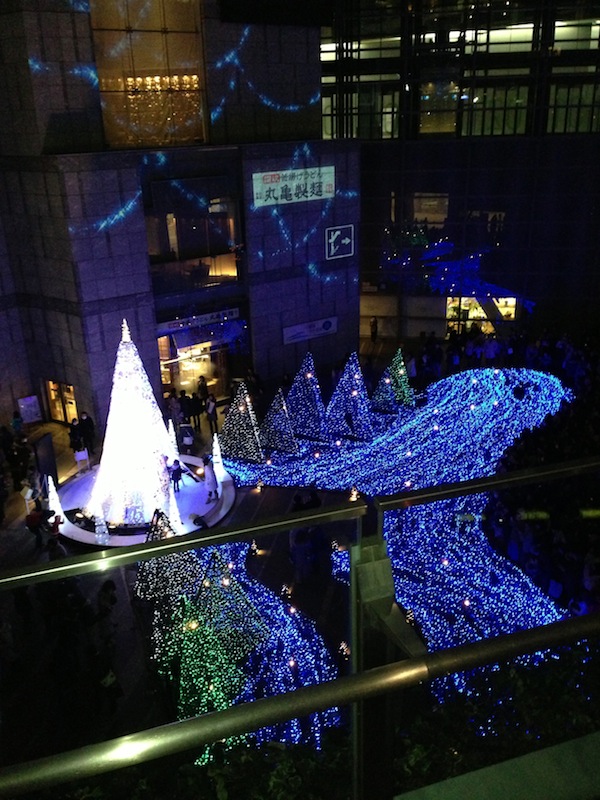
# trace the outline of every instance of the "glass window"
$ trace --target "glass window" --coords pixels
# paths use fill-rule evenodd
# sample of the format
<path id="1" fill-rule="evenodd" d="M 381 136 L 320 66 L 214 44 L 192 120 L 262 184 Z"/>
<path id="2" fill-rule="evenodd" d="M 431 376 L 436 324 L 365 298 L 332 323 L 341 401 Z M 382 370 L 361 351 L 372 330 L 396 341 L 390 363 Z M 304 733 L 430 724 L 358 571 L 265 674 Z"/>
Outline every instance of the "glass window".
<path id="1" fill-rule="evenodd" d="M 204 78 L 202 72 L 202 55 L 198 6 L 194 3 L 172 3 L 167 0 L 122 0 L 111 4 L 92 0 L 91 15 L 106 138 L 112 147 L 127 147 L 195 143 L 205 140 L 204 105 Z"/>
<path id="2" fill-rule="evenodd" d="M 456 115 L 458 104 L 459 90 L 457 85 L 452 81 L 434 80 L 421 85 L 420 134 L 454 133 L 456 128 Z"/>
<path id="3" fill-rule="evenodd" d="M 463 109 L 462 124 L 462 135 L 512 135 L 525 133 L 528 91 L 526 86 L 488 86 L 475 88 L 462 94 Z"/>
<path id="4" fill-rule="evenodd" d="M 69 422 L 78 417 L 77 407 L 73 385 L 51 381 L 47 381 L 46 384 L 49 416 L 51 420 L 61 422 Z"/>
<path id="5" fill-rule="evenodd" d="M 555 21 L 554 38 L 555 50 L 592 49 L 598 49 L 600 30 L 600 24 L 597 19 L 586 19 L 588 20 L 567 21 L 559 20 Z"/>
<path id="6" fill-rule="evenodd" d="M 598 111 L 598 104 L 600 100 L 600 92 L 599 87 L 592 84 L 564 85 L 551 85 L 548 121 L 547 129 L 549 133 L 587 133 L 598 132 L 600 128 L 600 115 Z"/>

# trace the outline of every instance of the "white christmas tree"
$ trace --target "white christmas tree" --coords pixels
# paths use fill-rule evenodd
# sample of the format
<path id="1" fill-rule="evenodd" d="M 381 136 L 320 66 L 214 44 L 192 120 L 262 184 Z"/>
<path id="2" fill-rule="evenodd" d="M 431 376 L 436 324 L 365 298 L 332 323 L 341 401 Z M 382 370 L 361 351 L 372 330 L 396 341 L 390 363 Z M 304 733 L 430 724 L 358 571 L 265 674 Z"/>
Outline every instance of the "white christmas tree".
<path id="1" fill-rule="evenodd" d="M 178 456 L 155 398 L 147 375 L 137 349 L 131 338 L 127 322 L 123 320 L 121 341 L 117 350 L 110 404 L 101 459 L 91 494 L 85 509 L 86 514 L 115 525 L 139 525 L 149 523 L 157 508 L 167 514 L 174 528 L 179 531 L 183 529 L 166 463 Z"/>
<path id="2" fill-rule="evenodd" d="M 51 475 L 47 475 L 48 491 L 48 508 L 54 512 L 54 516 L 49 519 L 53 519 L 57 516 L 61 517 L 63 521 L 67 518 L 66 517 L 53 479 Z"/>
<path id="3" fill-rule="evenodd" d="M 297 437 L 320 441 L 326 441 L 330 439 L 325 416 L 325 409 L 319 384 L 317 379 L 312 355 L 307 353 L 288 393 L 286 400 L 288 412 L 292 425 L 294 433 Z"/>
<path id="4" fill-rule="evenodd" d="M 369 399 L 357 354 L 353 352 L 349 357 L 326 411 L 326 418 L 329 430 L 334 435 L 364 441 L 373 440 L 374 434 L 371 418 Z"/>
<path id="5" fill-rule="evenodd" d="M 168 431 L 171 441 L 173 450 L 177 457 L 179 452 L 178 448 L 177 437 L 175 430 L 174 424 L 172 418 L 169 418 L 168 423 Z"/>
<path id="6" fill-rule="evenodd" d="M 212 455 L 212 461 L 216 479 L 220 486 L 227 477 L 227 474 L 224 467 L 218 433 L 213 434 Z"/>

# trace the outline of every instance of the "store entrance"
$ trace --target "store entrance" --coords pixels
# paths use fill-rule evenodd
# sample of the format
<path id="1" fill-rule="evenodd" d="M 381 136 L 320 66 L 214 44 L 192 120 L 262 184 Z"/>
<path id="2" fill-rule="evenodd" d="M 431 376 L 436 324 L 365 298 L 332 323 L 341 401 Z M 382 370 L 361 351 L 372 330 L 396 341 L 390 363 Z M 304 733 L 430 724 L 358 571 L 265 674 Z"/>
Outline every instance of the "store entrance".
<path id="1" fill-rule="evenodd" d="M 46 384 L 48 403 L 49 418 L 53 421 L 70 423 L 73 419 L 78 417 L 77 407 L 73 385 L 52 381 L 47 381 Z"/>
<path id="2" fill-rule="evenodd" d="M 217 312 L 213 315 L 205 315 L 206 321 L 203 325 L 197 317 L 190 324 L 180 320 L 165 324 L 157 340 L 159 352 L 163 397 L 167 397 L 174 389 L 178 394 L 183 390 L 189 395 L 197 391 L 199 377 L 203 376 L 210 392 L 219 400 L 228 399 L 236 375 L 240 374 L 241 365 L 247 365 L 248 355 L 247 322 L 235 310 L 224 312 Z"/>

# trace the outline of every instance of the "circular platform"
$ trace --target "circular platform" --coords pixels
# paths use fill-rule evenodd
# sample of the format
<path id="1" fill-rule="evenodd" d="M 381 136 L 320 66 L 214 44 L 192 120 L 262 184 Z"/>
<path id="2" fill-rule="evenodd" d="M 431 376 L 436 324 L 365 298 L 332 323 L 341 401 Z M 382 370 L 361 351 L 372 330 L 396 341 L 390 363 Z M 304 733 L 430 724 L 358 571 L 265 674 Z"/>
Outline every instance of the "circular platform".
<path id="1" fill-rule="evenodd" d="M 97 465 L 90 469 L 82 472 L 67 481 L 58 488 L 58 493 L 64 520 L 60 527 L 60 534 L 75 541 L 91 545 L 105 547 L 122 546 L 145 543 L 147 535 L 147 527 L 116 527 L 109 530 L 108 541 L 99 542 L 88 520 L 82 517 L 78 522 L 77 513 L 87 505 L 98 470 Z M 191 476 L 184 474 L 179 491 L 175 495 L 183 527 L 183 533 L 191 533 L 216 524 L 230 511 L 235 498 L 235 487 L 232 479 L 224 470 L 216 471 L 219 497 L 217 501 L 208 501 L 205 481 L 195 482 Z M 194 471 L 203 464 L 202 459 L 191 455 L 179 455 L 180 460 Z"/>

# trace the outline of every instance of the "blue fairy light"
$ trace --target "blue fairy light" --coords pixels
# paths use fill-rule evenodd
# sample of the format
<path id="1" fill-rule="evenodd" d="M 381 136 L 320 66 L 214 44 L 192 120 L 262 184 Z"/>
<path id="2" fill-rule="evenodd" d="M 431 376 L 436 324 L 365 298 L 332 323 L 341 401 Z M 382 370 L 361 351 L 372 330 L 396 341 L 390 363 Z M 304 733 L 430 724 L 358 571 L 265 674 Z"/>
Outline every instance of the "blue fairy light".
<path id="1" fill-rule="evenodd" d="M 229 50 L 219 59 L 215 62 L 213 69 L 219 71 L 227 69 L 231 69 L 235 71 L 227 83 L 230 95 L 241 85 L 251 92 L 262 105 L 278 112 L 297 113 L 320 102 L 321 98 L 320 91 L 312 95 L 305 103 L 293 102 L 286 103 L 276 100 L 262 91 L 248 75 L 242 56 L 243 50 L 253 31 L 252 26 L 245 26 L 235 47 Z M 222 114 L 227 103 L 228 96 L 224 94 L 210 112 L 211 122 L 216 122 Z"/>
<path id="2" fill-rule="evenodd" d="M 314 458 L 314 448 L 299 438 L 300 456 L 274 455 L 270 468 L 227 461 L 226 468 L 241 483 L 254 483 L 259 478 L 272 485 L 312 485 L 325 489 L 346 489 L 355 485 L 361 493 L 373 496 L 461 481 L 493 474 L 500 458 L 523 431 L 536 427 L 573 398 L 555 376 L 527 369 L 477 369 L 453 375 L 430 386 L 425 406 L 401 410 L 371 442 L 330 441 L 319 444 L 320 458 Z M 494 552 L 480 526 L 487 499 L 485 495 L 435 502 L 385 515 L 384 532 L 393 571 L 397 603 L 411 613 L 429 648 L 433 650 L 548 623 L 567 615 L 513 564 Z M 344 578 L 350 569 L 347 555 L 331 553 L 335 572 Z M 310 405 L 299 411 L 301 419 L 311 418 Z M 459 686 L 464 686 L 464 676 L 458 677 Z"/>

